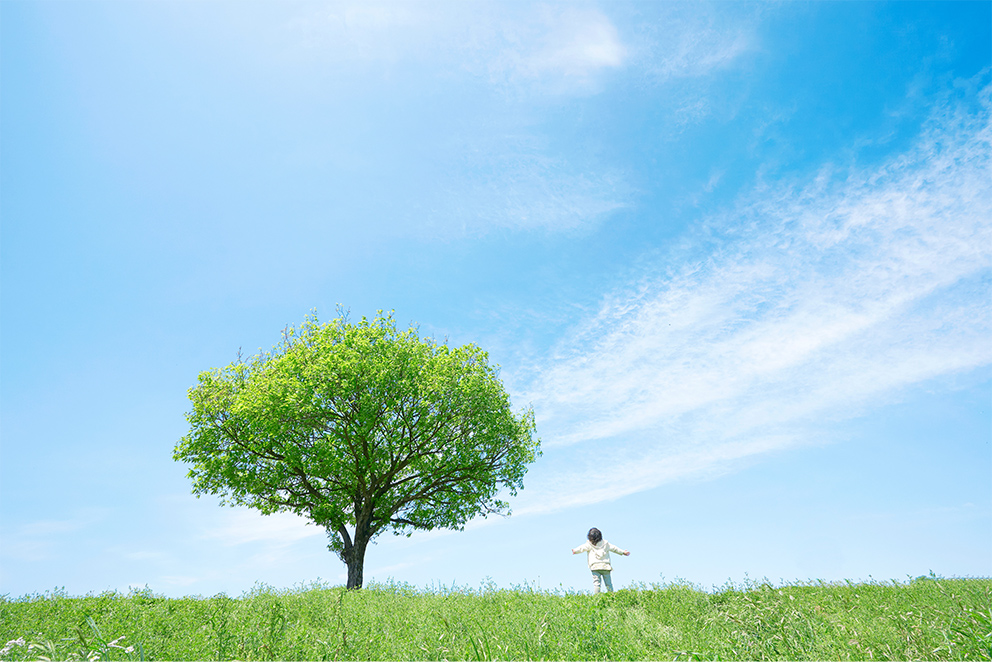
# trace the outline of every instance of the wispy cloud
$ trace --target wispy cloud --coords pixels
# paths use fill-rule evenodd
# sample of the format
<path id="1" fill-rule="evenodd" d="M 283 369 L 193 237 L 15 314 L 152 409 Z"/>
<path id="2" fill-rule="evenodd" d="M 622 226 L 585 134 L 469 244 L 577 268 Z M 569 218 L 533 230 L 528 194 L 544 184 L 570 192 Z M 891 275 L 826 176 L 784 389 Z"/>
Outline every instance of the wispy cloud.
<path id="1" fill-rule="evenodd" d="M 426 209 L 416 209 L 417 217 L 427 219 L 418 227 L 430 231 L 474 233 L 499 228 L 523 230 L 577 231 L 593 228 L 610 213 L 628 205 L 632 192 L 621 171 L 603 166 L 596 170 L 549 155 L 533 137 L 513 135 L 471 137 L 459 157 L 453 158 L 443 184 L 432 193 Z"/>
<path id="2" fill-rule="evenodd" d="M 655 83 L 676 79 L 704 77 L 733 65 L 743 56 L 760 48 L 755 30 L 761 10 L 699 5 L 663 4 L 650 8 L 651 15 L 631 26 L 625 35 L 608 12 L 591 5 L 543 3 L 420 3 L 337 2 L 322 4 L 317 10 L 305 5 L 282 25 L 290 50 L 328 63 L 363 62 L 440 61 L 451 70 L 484 76 L 497 85 L 516 84 L 531 86 L 539 80 L 546 91 L 585 93 L 595 89 L 595 76 L 631 65 Z"/>
<path id="3" fill-rule="evenodd" d="M 283 38 L 295 64 L 317 78 L 331 77 L 336 86 L 352 84 L 335 78 L 335 72 L 362 70 L 372 79 L 390 80 L 399 75 L 441 95 L 455 80 L 469 91 L 491 100 L 492 113 L 460 115 L 444 126 L 444 136 L 429 144 L 429 153 L 416 154 L 430 172 L 411 189 L 411 198 L 385 213 L 392 219 L 404 219 L 398 231 L 440 236 L 484 234 L 496 230 L 581 232 L 599 226 L 611 213 L 630 205 L 637 194 L 624 165 L 606 161 L 592 153 L 576 155 L 568 146 L 547 139 L 533 111 L 520 112 L 536 99 L 595 96 L 620 77 L 650 86 L 711 77 L 755 48 L 754 17 L 735 10 L 658 5 L 646 21 L 623 23 L 623 14 L 605 6 L 544 3 L 362 3 L 338 2 L 313 7 L 305 4 L 282 27 Z M 678 128 L 695 123 L 711 114 L 711 101 L 697 90 L 668 95 Z M 410 176 L 393 189 L 402 191 Z"/>
<path id="4" fill-rule="evenodd" d="M 239 545 L 247 543 L 262 543 L 277 547 L 287 546 L 306 538 L 325 535 L 325 531 L 320 527 L 309 525 L 308 520 L 291 513 L 277 513 L 265 516 L 251 509 L 233 509 L 229 513 L 224 524 L 209 529 L 204 532 L 203 537 L 217 539 L 228 545 Z"/>
<path id="5" fill-rule="evenodd" d="M 623 65 L 627 51 L 616 27 L 605 14 L 595 9 L 556 5 L 511 5 L 492 3 L 362 3 L 339 2 L 325 5 L 316 10 L 306 9 L 285 23 L 286 34 L 292 35 L 292 50 L 309 54 L 327 62 L 377 62 L 394 63 L 406 60 L 438 60 L 447 68 L 485 77 L 496 83 L 523 82 L 529 85 L 538 78 L 552 84 L 550 89 L 560 92 L 575 88 L 548 79 L 561 77 L 585 84 L 598 72 Z"/>
<path id="6" fill-rule="evenodd" d="M 9 533 L 3 535 L 3 555 L 27 561 L 40 561 L 54 557 L 55 551 L 64 545 L 64 541 L 88 530 L 94 529 L 106 519 L 109 513 L 106 509 L 89 508 L 67 519 L 47 519 L 26 523 Z"/>
<path id="7" fill-rule="evenodd" d="M 368 571 L 365 574 L 370 577 L 388 578 L 397 572 L 406 568 L 412 567 L 415 563 L 411 562 L 402 562 L 399 563 L 378 567 Z M 420 558 L 418 562 L 429 562 L 430 558 Z"/>
<path id="8" fill-rule="evenodd" d="M 499 46 L 492 59 L 490 73 L 500 72 L 505 75 L 528 78 L 552 76 L 570 79 L 572 83 L 589 84 L 591 77 L 600 72 L 622 66 L 627 56 L 627 48 L 622 41 L 616 27 L 606 15 L 596 9 L 581 9 L 567 6 L 543 5 L 536 11 L 510 21 L 504 20 L 500 22 Z"/>
<path id="9" fill-rule="evenodd" d="M 109 550 L 120 554 L 123 559 L 138 561 L 159 562 L 170 558 L 169 554 L 160 550 L 141 550 L 131 551 Z"/>
<path id="10" fill-rule="evenodd" d="M 657 263 L 680 266 L 641 274 L 634 284 L 605 298 L 600 311 L 562 342 L 527 399 L 534 403 L 547 449 L 573 446 L 579 458 L 539 490 L 528 510 L 547 510 L 606 499 L 650 488 L 682 476 L 724 470 L 758 454 L 791 446 L 814 435 L 816 422 L 854 416 L 924 381 L 992 364 L 992 304 L 988 293 L 992 256 L 992 172 L 990 166 L 990 88 L 986 87 L 962 102 L 940 104 L 912 150 L 869 172 L 826 168 L 807 185 L 767 185 L 707 228 L 710 239 L 701 238 Z M 574 486 L 594 484 L 594 490 Z"/>
<path id="11" fill-rule="evenodd" d="M 659 13 L 639 26 L 631 48 L 633 65 L 642 69 L 645 76 L 657 83 L 678 79 L 705 77 L 737 64 L 743 56 L 761 49 L 756 29 L 764 9 L 753 5 L 728 6 L 720 3 L 714 5 L 665 3 L 655 8 Z"/>
<path id="12" fill-rule="evenodd" d="M 160 578 L 163 583 L 170 587 L 178 587 L 183 588 L 193 586 L 202 579 L 202 578 L 184 575 L 167 575 Z"/>

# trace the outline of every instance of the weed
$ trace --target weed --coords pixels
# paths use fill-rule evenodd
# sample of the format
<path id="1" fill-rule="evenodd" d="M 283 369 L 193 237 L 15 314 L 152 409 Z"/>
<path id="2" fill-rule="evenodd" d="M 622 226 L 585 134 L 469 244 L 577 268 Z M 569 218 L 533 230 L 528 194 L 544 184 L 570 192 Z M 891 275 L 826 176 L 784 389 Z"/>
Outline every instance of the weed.
<path id="1" fill-rule="evenodd" d="M 542 591 L 526 585 L 502 591 L 489 581 L 475 589 L 451 585 L 419 590 L 401 583 L 374 584 L 359 592 L 319 584 L 281 592 L 262 585 L 236 599 L 224 595 L 167 599 L 147 591 L 70 598 L 64 591 L 15 599 L 0 597 L 0 660 L 20 660 L 251 659 L 255 660 L 298 659 L 330 660 L 387 659 L 479 660 L 708 659 L 992 659 L 992 580 L 927 578 L 904 583 L 801 583 L 778 586 L 750 581 L 708 592 L 683 581 L 637 586 L 596 597 L 567 591 Z"/>

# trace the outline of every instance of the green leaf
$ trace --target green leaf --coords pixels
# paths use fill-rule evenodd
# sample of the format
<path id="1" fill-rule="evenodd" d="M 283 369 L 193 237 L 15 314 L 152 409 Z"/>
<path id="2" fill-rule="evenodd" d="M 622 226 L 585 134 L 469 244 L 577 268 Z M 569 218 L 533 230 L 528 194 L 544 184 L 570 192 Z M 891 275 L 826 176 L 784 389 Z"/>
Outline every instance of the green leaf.
<path id="1" fill-rule="evenodd" d="M 189 432 L 177 443 L 172 457 L 189 465 L 194 494 L 214 494 L 229 503 L 253 507 L 266 514 L 286 510 L 307 517 L 328 531 L 329 547 L 349 565 L 349 577 L 359 584 L 366 545 L 386 529 L 403 534 L 415 529 L 460 528 L 475 515 L 508 514 L 508 503 L 495 497 L 505 488 L 512 496 L 522 487 L 527 467 L 541 452 L 532 409 L 514 413 L 497 371 L 481 348 L 471 344 L 455 348 L 419 337 L 415 327 L 398 331 L 393 316 L 381 313 L 352 325 L 344 316 L 322 325 L 312 315 L 299 327 L 285 330 L 282 342 L 271 351 L 199 374 L 198 384 L 190 390 Z"/>

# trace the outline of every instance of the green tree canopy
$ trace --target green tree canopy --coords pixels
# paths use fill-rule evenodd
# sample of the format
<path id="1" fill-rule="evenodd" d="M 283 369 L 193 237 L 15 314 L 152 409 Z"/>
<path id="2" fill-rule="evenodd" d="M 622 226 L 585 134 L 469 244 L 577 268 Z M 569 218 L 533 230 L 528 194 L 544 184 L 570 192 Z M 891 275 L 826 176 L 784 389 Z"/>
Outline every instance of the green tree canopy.
<path id="1" fill-rule="evenodd" d="M 348 588 L 361 588 L 366 546 L 387 528 L 399 534 L 438 528 L 460 529 L 475 515 L 508 514 L 508 504 L 496 497 L 502 488 L 515 496 L 530 462 L 540 453 L 532 409 L 514 415 L 508 396 L 485 351 L 471 344 L 455 348 L 419 337 L 416 328 L 398 331 L 392 315 L 380 314 L 352 325 L 344 315 L 326 325 L 309 316 L 299 329 L 288 328 L 281 343 L 270 352 L 199 374 L 198 385 L 188 390 L 193 409 L 186 415 L 191 428 L 174 449 L 174 460 L 189 463 L 194 493 L 220 495 L 223 503 L 246 505 L 267 514 L 290 510 L 327 529 L 331 548 L 348 566 Z"/>

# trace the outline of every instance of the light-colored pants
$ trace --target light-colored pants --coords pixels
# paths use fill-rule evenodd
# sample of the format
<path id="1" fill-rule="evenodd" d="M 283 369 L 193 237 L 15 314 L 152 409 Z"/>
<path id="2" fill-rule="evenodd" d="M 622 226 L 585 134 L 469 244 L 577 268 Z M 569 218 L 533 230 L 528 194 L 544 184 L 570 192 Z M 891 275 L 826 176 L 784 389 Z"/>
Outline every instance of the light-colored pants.
<path id="1" fill-rule="evenodd" d="M 592 570 L 594 593 L 595 594 L 601 593 L 601 580 L 605 584 L 607 592 L 613 592 L 613 587 L 611 579 L 611 571 L 607 570 Z"/>

